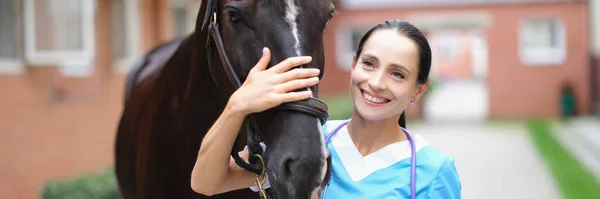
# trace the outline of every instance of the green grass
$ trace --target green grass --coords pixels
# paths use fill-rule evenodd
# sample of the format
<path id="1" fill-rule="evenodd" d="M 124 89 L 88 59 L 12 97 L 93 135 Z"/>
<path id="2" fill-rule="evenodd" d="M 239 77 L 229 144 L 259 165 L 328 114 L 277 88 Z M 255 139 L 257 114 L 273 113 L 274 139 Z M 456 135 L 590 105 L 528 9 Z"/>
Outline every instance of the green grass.
<path id="1" fill-rule="evenodd" d="M 600 198 L 600 185 L 596 179 L 565 149 L 562 146 L 552 135 L 549 122 L 545 120 L 532 120 L 527 122 L 527 126 L 530 131 L 530 134 L 540 153 L 545 160 L 559 187 L 562 193 L 563 198 L 568 199 L 593 199 Z"/>

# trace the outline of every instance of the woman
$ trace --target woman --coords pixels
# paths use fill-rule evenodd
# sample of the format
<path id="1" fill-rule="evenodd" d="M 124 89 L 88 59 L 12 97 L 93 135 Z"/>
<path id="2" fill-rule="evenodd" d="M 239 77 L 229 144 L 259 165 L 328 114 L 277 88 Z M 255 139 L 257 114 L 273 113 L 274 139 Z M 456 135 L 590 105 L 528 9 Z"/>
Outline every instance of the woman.
<path id="1" fill-rule="evenodd" d="M 321 193 L 326 198 L 410 198 L 412 193 L 418 198 L 460 198 L 461 186 L 453 159 L 428 145 L 426 140 L 419 135 L 409 134 L 405 127 L 404 112 L 409 104 L 413 104 L 422 97 L 429 85 L 428 75 L 431 63 L 431 51 L 427 40 L 419 30 L 407 22 L 396 20 L 388 20 L 374 27 L 363 36 L 353 60 L 350 90 L 354 105 L 352 119 L 343 121 L 329 121 L 323 126 L 325 135 L 332 140 L 327 144 L 332 156 L 332 176 L 328 185 Z M 203 142 L 192 175 L 191 185 L 194 190 L 204 194 L 215 194 L 252 186 L 255 175 L 238 167 L 229 157 L 226 152 L 231 148 L 244 117 L 251 113 L 260 112 L 286 102 L 305 99 L 311 96 L 310 91 L 290 92 L 297 89 L 317 84 L 319 71 L 315 69 L 297 69 L 283 73 L 276 73 L 310 62 L 310 58 L 302 57 L 291 58 L 265 71 L 270 55 L 266 49 L 263 57 L 251 72 L 243 86 L 233 94 L 223 114 L 209 131 Z M 219 172 L 202 168 L 224 168 L 229 163 L 229 168 Z M 415 173 L 411 167 L 413 159 L 412 152 L 416 154 Z M 281 84 L 270 84 L 276 79 L 280 80 Z M 412 174 L 416 174 L 415 181 L 411 180 Z"/>

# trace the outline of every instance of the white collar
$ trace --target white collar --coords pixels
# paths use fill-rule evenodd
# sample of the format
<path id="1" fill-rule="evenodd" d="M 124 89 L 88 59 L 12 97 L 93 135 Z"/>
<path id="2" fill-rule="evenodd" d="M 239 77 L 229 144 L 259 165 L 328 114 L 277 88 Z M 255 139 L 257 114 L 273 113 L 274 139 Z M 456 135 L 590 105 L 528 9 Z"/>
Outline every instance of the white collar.
<path id="1" fill-rule="evenodd" d="M 338 131 L 331 141 L 340 159 L 342 164 L 345 168 L 353 181 L 359 181 L 376 171 L 390 166 L 400 161 L 411 157 L 411 148 L 408 140 L 390 144 L 364 157 L 362 155 L 355 146 L 349 134 L 346 125 Z M 417 152 L 429 144 L 420 134 L 411 135 L 415 144 L 416 153 Z"/>

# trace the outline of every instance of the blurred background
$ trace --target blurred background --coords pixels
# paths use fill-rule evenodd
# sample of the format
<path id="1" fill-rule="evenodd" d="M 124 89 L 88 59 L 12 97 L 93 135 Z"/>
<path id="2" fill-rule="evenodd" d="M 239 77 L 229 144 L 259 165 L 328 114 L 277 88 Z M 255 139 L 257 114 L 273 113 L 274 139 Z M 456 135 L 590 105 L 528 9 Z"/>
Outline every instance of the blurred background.
<path id="1" fill-rule="evenodd" d="M 324 34 L 326 58 L 325 73 L 320 85 L 319 95 L 329 103 L 332 120 L 350 118 L 352 103 L 348 95 L 349 72 L 352 56 L 362 35 L 372 26 L 388 19 L 397 18 L 412 22 L 427 35 L 434 55 L 431 76 L 432 86 L 424 98 L 407 110 L 409 131 L 421 134 L 442 151 L 455 157 L 462 182 L 463 198 L 565 198 L 598 199 L 600 193 L 600 2 L 596 0 L 336 0 L 337 12 Z M 139 57 L 160 43 L 189 34 L 194 31 L 200 0 L 0 0 L 0 199 L 61 198 L 117 198 L 115 177 L 112 170 L 116 129 L 123 106 L 124 83 L 128 71 Z"/>

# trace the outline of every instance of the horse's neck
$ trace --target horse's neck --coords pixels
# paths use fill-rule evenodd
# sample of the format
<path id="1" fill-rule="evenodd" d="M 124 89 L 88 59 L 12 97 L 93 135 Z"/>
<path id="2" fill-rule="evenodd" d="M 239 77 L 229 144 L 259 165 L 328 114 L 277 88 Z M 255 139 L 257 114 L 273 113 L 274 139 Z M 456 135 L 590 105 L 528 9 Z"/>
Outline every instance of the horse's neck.
<path id="1" fill-rule="evenodd" d="M 163 114 L 171 115 L 175 120 L 188 120 L 189 117 L 196 117 L 196 120 L 209 120 L 216 119 L 221 105 L 216 100 L 215 89 L 211 81 L 209 72 L 206 66 L 206 53 L 202 51 L 201 44 L 197 44 L 193 35 L 191 35 L 181 41 L 174 51 L 161 67 L 158 71 L 153 72 L 153 77 L 147 79 L 146 84 L 151 87 L 148 96 L 153 103 L 156 103 L 156 108 L 162 109 Z M 163 53 L 164 48 L 155 51 L 154 56 Z"/>
<path id="2" fill-rule="evenodd" d="M 225 107 L 230 96 L 233 92 L 232 88 L 228 87 L 229 79 L 225 76 L 224 71 L 220 71 L 220 68 L 215 68 L 216 74 L 211 74 L 209 67 L 221 67 L 220 60 L 216 52 L 207 52 L 205 41 L 208 41 L 202 36 L 196 38 L 194 44 L 190 45 L 191 51 L 193 53 L 190 65 L 191 66 L 187 89 L 186 90 L 187 101 L 190 105 L 187 107 L 195 107 L 196 111 L 191 112 L 196 115 L 191 117 L 202 118 L 209 121 L 201 121 L 204 123 L 213 124 L 220 115 Z M 240 140 L 236 142 L 236 145 L 239 150 L 246 145 L 245 133 L 240 133 Z M 209 53 L 212 53 L 212 60 L 207 57 Z M 208 48 L 212 50 L 217 50 L 214 48 Z M 181 47 L 187 48 L 185 45 Z M 209 64 L 209 60 L 213 62 Z"/>

